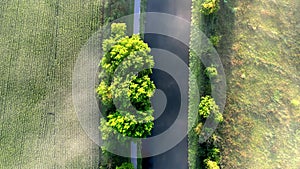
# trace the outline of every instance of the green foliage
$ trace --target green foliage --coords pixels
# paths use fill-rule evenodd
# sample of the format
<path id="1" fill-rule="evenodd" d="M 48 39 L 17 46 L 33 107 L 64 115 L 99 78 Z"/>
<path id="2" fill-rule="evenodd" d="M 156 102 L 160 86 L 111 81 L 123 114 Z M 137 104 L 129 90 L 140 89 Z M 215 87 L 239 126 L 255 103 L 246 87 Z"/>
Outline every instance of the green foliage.
<path id="1" fill-rule="evenodd" d="M 199 113 L 201 117 L 205 119 L 209 117 L 210 114 L 213 110 L 214 112 L 218 111 L 218 108 L 213 99 L 209 96 L 206 96 L 201 98 L 201 101 L 199 105 Z"/>
<path id="2" fill-rule="evenodd" d="M 214 47 L 218 47 L 219 45 L 220 39 L 221 41 L 222 36 L 214 35 L 212 36 L 210 36 L 209 40 L 210 38 L 210 41 Z"/>
<path id="3" fill-rule="evenodd" d="M 199 115 L 202 120 L 201 121 L 196 127 L 194 130 L 199 135 L 201 135 L 203 130 L 203 133 L 213 133 L 213 128 L 203 126 L 204 121 L 208 119 L 208 118 L 212 118 L 216 124 L 223 121 L 223 117 L 221 113 L 219 112 L 219 108 L 212 97 L 210 96 L 204 96 L 206 97 L 202 97 L 199 106 Z M 201 144 L 201 152 L 202 150 L 201 158 L 204 159 L 203 163 L 206 167 L 208 169 L 215 169 L 219 168 L 218 164 L 219 164 L 221 158 L 220 154 L 220 150 L 216 147 L 216 143 L 218 138 L 214 133 L 212 137 L 207 141 L 206 142 Z"/>
<path id="4" fill-rule="evenodd" d="M 194 130 L 197 134 L 198 135 L 202 134 L 201 133 L 202 127 L 203 127 L 203 123 L 201 121 L 196 127 Z"/>
<path id="5" fill-rule="evenodd" d="M 213 161 L 212 161 L 209 159 L 205 159 L 204 162 L 206 166 L 206 169 L 220 169 L 220 167 L 219 167 L 217 162 Z"/>
<path id="6" fill-rule="evenodd" d="M 291 104 L 295 107 L 299 107 L 300 105 L 300 101 L 295 99 L 293 99 L 292 101 L 291 99 Z"/>
<path id="7" fill-rule="evenodd" d="M 141 111 L 145 110 L 149 110 L 151 107 L 151 103 L 149 99 L 149 98 L 153 96 L 155 88 L 155 86 L 153 82 L 150 79 L 148 75 L 145 75 L 141 77 L 140 78 L 135 76 L 134 77 L 131 83 L 130 83 L 128 95 L 130 98 L 130 100 L 133 104 L 137 110 L 141 110 Z"/>
<path id="8" fill-rule="evenodd" d="M 99 129 L 101 132 L 101 136 L 103 141 L 103 145 L 101 147 L 101 152 L 102 152 L 100 157 L 101 165 L 100 169 L 109 168 L 116 168 L 114 167 L 119 166 L 123 163 L 128 161 L 128 158 L 116 155 L 113 153 L 109 152 L 111 151 L 115 152 L 113 151 L 118 151 L 119 147 L 115 146 L 116 144 L 118 145 L 122 145 L 122 151 L 128 152 L 129 154 L 130 150 L 130 147 L 126 138 L 122 136 L 124 135 L 119 134 L 117 130 L 115 130 L 110 126 L 109 126 L 107 121 L 103 118 L 101 119 L 100 120 L 100 124 Z M 109 151 L 106 150 L 111 150 Z"/>
<path id="9" fill-rule="evenodd" d="M 115 168 L 118 169 L 134 169 L 134 167 L 132 163 L 124 163 L 120 166 Z"/>
<path id="10" fill-rule="evenodd" d="M 129 161 L 129 158 L 122 157 L 109 152 L 110 151 L 102 150 L 102 152 L 100 158 L 101 166 L 98 168 L 102 169 L 115 168 L 118 166 L 120 166 L 124 163 L 125 163 Z"/>
<path id="11" fill-rule="evenodd" d="M 129 56 L 131 57 L 127 59 L 133 62 L 138 62 L 136 63 L 128 63 L 127 67 L 128 66 L 139 66 L 139 64 L 145 65 L 144 64 L 146 63 L 142 62 L 145 60 L 149 62 L 147 59 L 152 59 L 151 57 L 147 58 L 145 58 L 150 51 L 150 49 L 147 44 L 142 41 L 139 36 L 140 35 L 134 35 L 131 37 L 124 37 L 119 40 L 120 36 L 121 35 L 115 35 L 117 39 L 113 38 L 108 39 L 110 40 L 104 41 L 104 49 L 105 54 L 101 62 L 101 67 L 107 72 L 109 76 L 113 76 L 113 74 L 122 61 Z M 141 55 L 142 56 L 137 56 L 137 54 Z M 122 69 L 126 70 L 126 67 Z M 135 59 L 130 59 L 130 58 L 134 58 Z M 125 64 L 124 62 L 123 65 Z"/>
<path id="12" fill-rule="evenodd" d="M 98 94 L 98 96 L 101 96 L 101 101 L 104 105 L 108 105 L 112 104 L 112 98 L 111 87 L 107 85 L 105 81 L 102 81 L 98 87 L 97 87 L 96 91 Z"/>
<path id="13" fill-rule="evenodd" d="M 215 78 L 218 74 L 216 67 L 212 65 L 212 66 L 205 68 L 200 59 L 199 60 L 199 55 L 203 54 L 208 55 L 212 53 L 211 47 L 207 48 L 201 48 L 201 43 L 199 43 L 199 39 L 204 38 L 196 31 L 200 28 L 206 35 L 210 35 L 210 39 L 211 44 L 217 47 L 221 39 L 221 36 L 214 36 L 219 34 L 216 31 L 217 19 L 215 14 L 220 9 L 219 0 L 192 0 L 192 24 L 190 46 L 191 49 L 202 49 L 197 52 L 190 50 L 190 66 L 191 72 L 189 87 L 190 85 L 189 98 L 189 120 L 195 118 L 191 117 L 193 113 L 192 111 L 198 108 L 199 112 L 197 119 L 199 119 L 197 124 L 192 123 L 189 121 L 189 126 L 192 125 L 193 130 L 189 134 L 189 168 L 192 169 L 215 168 L 220 168 L 218 162 L 214 159 L 220 159 L 214 148 L 217 148 L 218 138 L 215 133 L 214 135 L 206 141 L 199 144 L 199 139 L 204 138 L 201 134 L 208 133 L 213 133 L 214 129 L 204 125 L 206 120 L 210 120 L 213 119 L 213 123 L 217 123 L 223 121 L 223 117 L 219 110 L 219 108 L 213 99 L 209 96 L 213 87 L 210 82 L 211 78 Z M 206 97 L 199 98 L 194 94 L 196 86 L 192 83 L 196 81 L 200 90 L 198 95 Z"/>
<path id="14" fill-rule="evenodd" d="M 203 119 L 207 119 L 210 115 L 211 113 L 216 123 L 217 122 L 221 122 L 223 121 L 223 117 L 221 113 L 219 112 L 219 108 L 217 104 L 215 102 L 213 98 L 210 97 L 212 96 L 206 96 L 201 98 L 201 101 L 199 105 L 199 114 Z"/>
<path id="15" fill-rule="evenodd" d="M 216 67 L 212 66 L 208 67 L 205 69 L 205 71 L 206 75 L 210 78 L 213 78 L 217 76 L 218 75 L 218 71 L 217 71 Z"/>
<path id="16" fill-rule="evenodd" d="M 111 37 L 115 39 L 119 39 L 123 37 L 125 37 L 126 33 L 126 24 L 124 23 L 112 23 L 111 26 Z"/>
<path id="17" fill-rule="evenodd" d="M 111 86 L 112 90 L 112 94 L 114 98 L 114 104 L 117 105 L 118 111 L 123 114 L 123 112 L 129 112 L 137 118 L 138 122 L 143 122 L 146 120 L 151 120 L 153 110 L 151 107 L 150 99 L 148 98 L 152 97 L 153 93 L 154 93 L 155 87 L 153 83 L 147 75 L 141 77 L 139 76 L 133 76 L 131 81 L 129 80 L 122 80 L 122 77 L 118 78 L 115 78 L 114 81 Z"/>
<path id="18" fill-rule="evenodd" d="M 224 122 L 223 121 L 224 119 L 222 114 L 220 112 L 216 112 L 215 114 L 214 112 L 214 119 L 216 123 Z"/>
<path id="19" fill-rule="evenodd" d="M 101 122 L 101 132 L 107 132 L 102 135 L 103 139 L 107 139 L 110 133 L 118 132 L 124 136 L 135 137 L 145 137 L 150 135 L 153 124 L 153 110 L 151 106 L 150 98 L 153 96 L 155 89 L 154 83 L 150 80 L 149 75 L 153 72 L 150 68 L 154 66 L 153 56 L 149 55 L 150 49 L 147 44 L 142 41 L 138 35 L 134 35 L 131 37 L 125 36 L 126 27 L 125 23 L 111 24 L 111 37 L 103 42 L 103 47 L 104 55 L 100 64 L 102 71 L 100 75 L 101 82 L 96 91 L 104 105 L 110 105 L 110 107 L 107 118 L 107 122 Z M 115 129 L 112 131 L 108 128 Z"/>
<path id="20" fill-rule="evenodd" d="M 212 14 L 216 12 L 220 9 L 220 4 L 219 6 L 220 1 L 218 0 L 204 0 L 206 1 L 201 4 L 201 10 L 200 8 L 201 13 L 205 14 L 203 15 L 208 15 Z"/>
<path id="21" fill-rule="evenodd" d="M 105 45 L 107 40 L 108 41 L 112 39 L 113 40 L 116 42 L 117 40 L 121 40 L 120 39 L 125 37 L 126 35 L 126 33 L 127 27 L 125 23 L 112 23 L 111 25 L 110 36 L 109 38 L 104 40 L 103 42 Z M 109 51 L 111 47 L 103 48 L 104 53 Z"/>
<path id="22" fill-rule="evenodd" d="M 100 120 L 100 124 L 99 129 L 101 132 L 101 134 L 102 140 L 106 141 L 104 140 L 109 140 L 110 136 L 111 138 L 111 133 L 112 135 L 115 131 L 108 125 L 106 120 L 103 118 L 101 119 Z"/>
<path id="23" fill-rule="evenodd" d="M 106 21 L 107 23 L 122 17 L 133 13 L 133 9 L 134 1 L 132 0 L 111 0 L 107 1 L 102 1 L 98 3 L 104 3 L 104 11 L 102 11 L 106 17 L 104 18 L 103 18 L 105 23 Z"/>
<path id="24" fill-rule="evenodd" d="M 150 121 L 154 119 L 148 120 L 148 122 L 140 123 L 136 120 L 135 116 L 129 113 L 125 114 L 121 114 L 117 112 L 115 113 L 108 116 L 109 121 L 108 119 L 107 125 L 111 127 L 120 133 L 124 135 L 122 136 L 135 137 L 142 138 L 147 136 L 151 134 L 151 130 L 153 127 L 153 123 L 154 122 Z"/>
<path id="25" fill-rule="evenodd" d="M 220 161 L 220 152 L 219 148 L 213 147 L 215 148 L 212 148 L 209 150 L 208 157 L 210 157 L 211 160 L 212 158 L 212 160 L 217 162 L 218 164 Z"/>

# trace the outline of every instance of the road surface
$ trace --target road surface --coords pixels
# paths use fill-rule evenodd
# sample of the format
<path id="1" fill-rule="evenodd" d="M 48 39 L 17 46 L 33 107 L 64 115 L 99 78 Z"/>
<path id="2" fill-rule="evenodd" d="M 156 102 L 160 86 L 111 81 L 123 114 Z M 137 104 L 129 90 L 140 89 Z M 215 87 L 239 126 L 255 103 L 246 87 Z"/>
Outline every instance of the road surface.
<path id="1" fill-rule="evenodd" d="M 181 71 L 180 77 L 181 84 L 185 84 L 183 87 L 184 91 L 179 91 L 179 87 L 174 78 L 165 72 L 160 70 L 154 70 L 153 74 L 151 78 L 154 80 L 156 87 L 164 92 L 167 99 L 165 109 L 161 115 L 154 122 L 154 128 L 152 131 L 152 137 L 160 134 L 169 128 L 174 122 L 178 115 L 180 107 L 183 103 L 186 108 L 185 112 L 184 123 L 182 128 L 182 132 L 186 132 L 188 123 L 187 125 L 188 83 L 188 78 L 189 76 L 188 71 Z M 153 157 L 143 158 L 143 169 L 188 169 L 188 141 L 186 136 L 180 143 L 165 153 Z M 191 18 L 191 0 L 148 0 L 147 5 L 147 12 L 156 12 L 172 14 L 183 18 L 189 22 Z M 157 48 L 166 50 L 178 56 L 188 65 L 189 48 L 181 42 L 170 37 L 156 34 L 145 34 L 144 39 L 147 44 L 153 49 Z M 155 151 L 156 146 L 154 145 L 150 146 L 143 143 L 142 148 L 142 154 L 149 153 L 149 151 Z M 146 17 L 145 33 L 152 26 L 151 21 Z M 159 51 L 155 53 L 151 53 L 156 57 L 161 57 Z M 187 99 L 182 101 L 181 98 Z M 158 112 L 154 112 L 155 115 Z"/>

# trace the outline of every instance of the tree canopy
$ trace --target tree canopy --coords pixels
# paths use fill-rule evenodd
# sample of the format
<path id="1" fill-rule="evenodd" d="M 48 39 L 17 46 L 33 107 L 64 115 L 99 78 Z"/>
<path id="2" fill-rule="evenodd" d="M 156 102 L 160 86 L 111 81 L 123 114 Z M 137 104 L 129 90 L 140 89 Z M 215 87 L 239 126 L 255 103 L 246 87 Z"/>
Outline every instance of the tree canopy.
<path id="1" fill-rule="evenodd" d="M 154 66 L 153 56 L 150 55 L 150 49 L 147 44 L 142 41 L 139 35 L 126 36 L 126 24 L 122 23 L 115 23 L 111 25 L 111 34 L 109 38 L 103 41 L 103 49 L 104 55 L 99 65 L 101 69 L 101 72 L 99 76 L 101 81 L 96 91 L 103 105 L 108 107 L 107 117 L 107 122 L 101 124 L 105 126 L 99 128 L 107 129 L 108 126 L 125 136 L 134 137 L 145 137 L 149 135 L 153 126 L 153 110 L 151 106 L 150 98 L 154 95 L 155 87 L 149 76 L 152 72 L 151 68 Z"/>

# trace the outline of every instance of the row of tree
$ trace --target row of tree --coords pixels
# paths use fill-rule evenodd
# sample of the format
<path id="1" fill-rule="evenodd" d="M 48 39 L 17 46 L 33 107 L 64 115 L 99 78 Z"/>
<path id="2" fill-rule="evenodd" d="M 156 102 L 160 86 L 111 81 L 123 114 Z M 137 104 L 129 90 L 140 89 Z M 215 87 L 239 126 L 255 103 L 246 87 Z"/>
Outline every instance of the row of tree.
<path id="1" fill-rule="evenodd" d="M 101 82 L 100 83 L 96 90 L 105 112 L 105 118 L 101 119 L 100 129 L 102 134 L 102 140 L 110 143 L 102 148 L 104 152 L 107 148 L 111 148 L 106 146 L 114 146 L 112 141 L 117 135 L 117 141 L 124 142 L 130 138 L 143 138 L 150 135 L 153 127 L 153 111 L 150 100 L 154 93 L 155 87 L 149 76 L 152 72 L 152 67 L 154 67 L 154 63 L 153 56 L 150 55 L 150 49 L 147 44 L 142 41 L 139 35 L 126 36 L 126 23 L 113 23 L 111 26 L 110 38 L 104 40 L 102 46 L 104 55 L 100 63 L 100 68 L 101 70 L 99 76 Z M 122 164 L 117 163 L 113 166 L 118 166 Z M 121 160 L 123 164 L 125 160 Z"/>

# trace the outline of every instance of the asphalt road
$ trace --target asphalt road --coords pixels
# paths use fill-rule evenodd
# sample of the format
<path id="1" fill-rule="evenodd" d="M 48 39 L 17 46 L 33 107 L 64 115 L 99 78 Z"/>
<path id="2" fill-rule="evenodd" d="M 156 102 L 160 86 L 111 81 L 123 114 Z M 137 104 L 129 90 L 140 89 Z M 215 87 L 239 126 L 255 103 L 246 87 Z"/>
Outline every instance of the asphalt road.
<path id="1" fill-rule="evenodd" d="M 177 70 L 180 75 L 180 82 L 176 81 L 172 76 L 162 70 L 154 69 L 153 75 L 151 77 L 157 88 L 164 92 L 167 99 L 164 112 L 154 121 L 154 127 L 151 137 L 159 135 L 165 131 L 173 124 L 177 117 L 181 106 L 185 107 L 184 114 L 179 132 L 187 132 L 187 116 L 188 108 L 187 110 L 188 98 L 188 78 L 189 76 L 188 71 Z M 180 143 L 168 151 L 153 157 L 143 158 L 143 169 L 188 169 L 188 141 L 186 136 Z M 166 50 L 176 55 L 171 57 L 179 57 L 184 63 L 188 65 L 188 60 L 189 50 L 188 46 L 177 40 L 167 36 L 156 34 L 145 34 L 144 39 L 152 49 L 156 48 Z M 156 12 L 172 14 L 183 18 L 189 22 L 191 18 L 191 0 L 148 0 L 147 5 L 147 12 Z M 161 147 L 156 144 L 149 144 L 143 143 L 142 150 L 142 154 L 156 151 L 155 149 Z M 149 17 L 146 17 L 145 33 L 152 26 L 152 22 Z M 164 53 L 156 52 L 151 54 L 153 54 L 154 58 L 163 57 Z M 179 84 L 181 85 L 180 87 L 184 90 L 179 90 Z M 157 109 L 153 114 L 157 114 Z M 178 25 L 174 25 L 175 28 Z M 164 104 L 166 103 L 162 102 L 160 103 Z M 184 98 L 184 100 L 180 99 Z"/>

